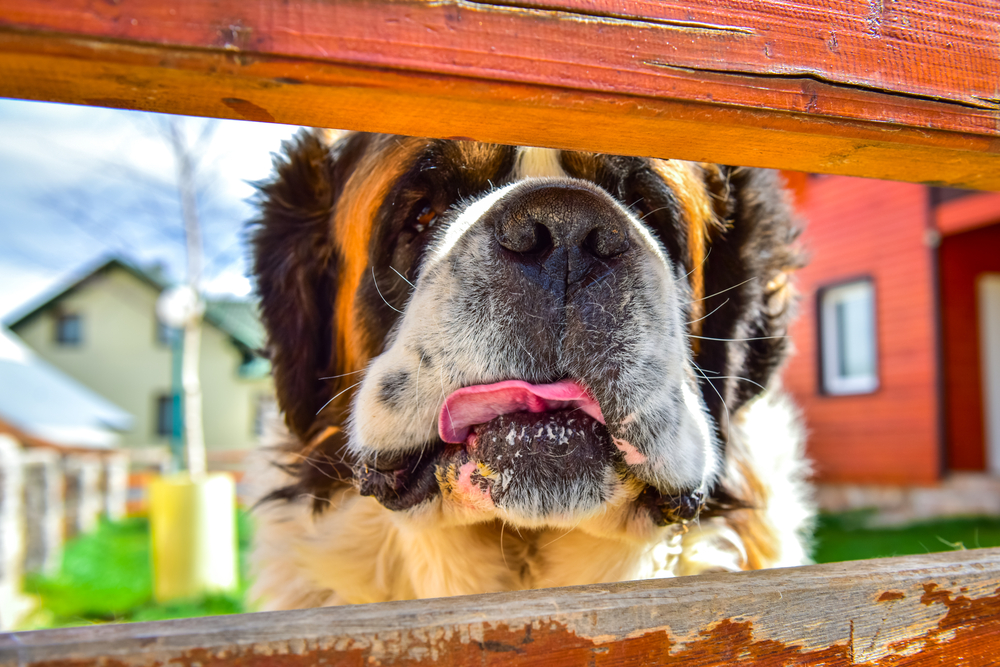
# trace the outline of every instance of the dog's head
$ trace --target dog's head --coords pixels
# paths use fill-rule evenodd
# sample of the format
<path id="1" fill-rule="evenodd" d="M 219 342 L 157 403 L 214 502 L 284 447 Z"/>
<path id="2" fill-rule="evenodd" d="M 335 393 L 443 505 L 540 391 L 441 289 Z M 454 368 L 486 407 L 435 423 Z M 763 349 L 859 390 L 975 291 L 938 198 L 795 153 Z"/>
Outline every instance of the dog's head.
<path id="1" fill-rule="evenodd" d="M 784 355 L 789 303 L 788 272 L 796 265 L 790 212 L 773 172 L 694 163 L 367 134 L 348 134 L 330 145 L 317 133 L 304 133 L 286 147 L 274 180 L 262 186 L 262 217 L 254 232 L 257 282 L 269 336 L 279 402 L 295 441 L 297 482 L 277 495 L 314 497 L 319 509 L 337 486 L 353 483 L 391 510 L 418 510 L 432 505 L 466 521 L 500 518 L 518 525 L 571 525 L 615 505 L 658 525 L 691 519 L 707 504 L 731 501 L 721 486 L 729 416 L 762 390 Z"/>

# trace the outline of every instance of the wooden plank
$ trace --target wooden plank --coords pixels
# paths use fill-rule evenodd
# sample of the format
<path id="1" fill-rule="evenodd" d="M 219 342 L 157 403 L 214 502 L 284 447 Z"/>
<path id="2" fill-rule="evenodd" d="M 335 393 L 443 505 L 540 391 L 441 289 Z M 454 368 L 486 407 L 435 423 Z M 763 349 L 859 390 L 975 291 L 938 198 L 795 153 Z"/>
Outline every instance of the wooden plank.
<path id="1" fill-rule="evenodd" d="M 162 665 L 262 666 L 349 665 L 637 665 L 644 664 L 712 666 L 717 665 L 993 665 L 1000 652 L 1000 549 L 977 550 L 775 570 L 453 598 L 126 625 L 113 625 L 0 635 L 0 665 L 12 667 Z"/>
<path id="2" fill-rule="evenodd" d="M 558 0 L 482 2 L 470 0 L 304 0 L 300 2 L 205 0 L 165 3 L 160 0 L 37 0 L 30 3 L 2 0 L 0 4 L 0 95 L 201 115 L 597 150 L 869 176 L 1000 190 L 1000 23 L 1000 12 L 992 0 L 908 0 L 904 2 L 866 2 L 859 0 L 674 0 L 630 3 L 608 0 Z"/>

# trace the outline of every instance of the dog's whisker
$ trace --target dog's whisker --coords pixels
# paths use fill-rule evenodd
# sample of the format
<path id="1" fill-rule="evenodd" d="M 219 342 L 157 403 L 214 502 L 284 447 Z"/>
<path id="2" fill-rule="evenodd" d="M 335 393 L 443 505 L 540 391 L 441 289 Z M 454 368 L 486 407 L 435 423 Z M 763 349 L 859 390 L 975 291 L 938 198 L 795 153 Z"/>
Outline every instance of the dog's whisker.
<path id="1" fill-rule="evenodd" d="M 417 367 L 415 383 L 415 395 L 418 401 L 420 396 L 419 387 L 420 370 L 423 365 L 424 356 L 422 352 L 419 356 L 419 362 Z"/>
<path id="2" fill-rule="evenodd" d="M 701 369 L 697 365 L 692 362 L 692 365 L 695 371 L 701 375 L 708 383 L 708 384 L 720 399 L 726 415 L 726 422 L 725 426 L 726 432 L 726 440 L 728 443 L 729 437 L 729 432 L 730 416 L 728 407 L 722 395 L 714 385 L 710 382 L 708 377 L 702 373 Z"/>
<path id="3" fill-rule="evenodd" d="M 348 391 L 362 384 L 364 380 L 362 380 L 350 386 L 338 393 L 327 401 L 316 413 L 317 416 L 331 403 L 337 398 Z"/>
<path id="4" fill-rule="evenodd" d="M 763 340 L 784 339 L 789 337 L 786 335 L 769 336 L 740 338 L 723 338 L 707 337 L 690 334 L 687 337 L 705 340 L 728 342 L 754 341 Z"/>
<path id="5" fill-rule="evenodd" d="M 651 215 L 663 210 L 667 210 L 671 207 L 667 206 L 663 206 L 652 210 L 645 214 L 638 219 L 644 220 Z"/>
<path id="6" fill-rule="evenodd" d="M 726 305 L 730 300 L 728 297 L 724 302 L 707 314 L 695 320 L 690 321 L 685 324 L 689 325 L 702 321 L 718 311 Z"/>
<path id="7" fill-rule="evenodd" d="M 686 306 L 687 305 L 711 298 L 737 288 L 754 280 L 755 278 L 751 277 L 737 284 L 714 293 L 706 296 L 701 297 L 697 299 L 687 302 Z"/>
<path id="8" fill-rule="evenodd" d="M 448 415 L 449 423 L 454 421 L 448 404 L 446 400 L 448 395 L 448 393 L 445 387 L 444 373 L 442 368 L 438 368 L 441 387 L 441 403 L 443 404 L 444 408 Z"/>
<path id="9" fill-rule="evenodd" d="M 405 314 L 400 310 L 391 305 L 385 298 L 378 287 L 374 272 L 374 266 L 372 266 L 371 271 L 373 283 L 379 296 L 385 304 L 390 308 L 396 312 L 400 314 Z"/>
<path id="10" fill-rule="evenodd" d="M 737 376 L 725 376 L 717 375 L 710 378 L 706 377 L 705 379 L 710 381 L 714 380 L 725 379 L 735 379 L 745 381 L 750 383 L 762 389 L 766 389 L 766 387 L 757 382 L 745 377 Z"/>
<path id="11" fill-rule="evenodd" d="M 544 548 L 565 537 L 569 534 L 576 530 L 582 522 L 581 518 L 576 524 L 567 530 L 561 535 L 546 543 L 538 548 Z"/>
<path id="12" fill-rule="evenodd" d="M 319 377 L 318 380 L 324 380 L 335 379 L 364 372 L 368 369 L 362 369 L 360 370 L 354 371 L 333 376 L 329 376 Z"/>
<path id="13" fill-rule="evenodd" d="M 314 494 L 310 493 L 302 493 L 301 495 L 302 497 L 311 499 L 318 502 L 325 503 L 332 506 L 332 501 L 328 498 L 324 498 Z"/>
<path id="14" fill-rule="evenodd" d="M 411 282 L 401 273 L 392 266 L 390 264 L 390 269 L 393 271 L 410 286 L 410 287 L 415 289 L 415 287 L 412 282 Z"/>
<path id="15" fill-rule="evenodd" d="M 531 358 L 533 362 L 537 364 L 537 359 L 532 355 L 518 338 L 514 337 L 515 343 Z"/>
<path id="16" fill-rule="evenodd" d="M 506 526 L 506 521 L 501 518 L 501 527 L 499 539 L 500 549 L 504 565 L 507 570 L 510 571 L 510 568 L 507 561 L 503 543 L 505 526 Z"/>
<path id="17" fill-rule="evenodd" d="M 292 453 L 303 463 L 314 469 L 321 474 L 330 479 L 338 481 L 344 481 L 336 476 L 329 473 L 321 468 L 315 460 L 310 456 L 303 455 L 299 453 Z"/>
<path id="18" fill-rule="evenodd" d="M 710 246 L 706 252 L 702 260 L 697 267 L 692 267 L 692 269 L 682 276 L 682 279 L 686 278 L 693 274 L 695 270 L 699 267 L 704 265 L 707 261 L 710 255 L 712 250 L 712 246 Z M 709 297 L 701 297 L 704 298 L 711 298 Z M 714 296 L 713 294 L 709 296 Z"/>

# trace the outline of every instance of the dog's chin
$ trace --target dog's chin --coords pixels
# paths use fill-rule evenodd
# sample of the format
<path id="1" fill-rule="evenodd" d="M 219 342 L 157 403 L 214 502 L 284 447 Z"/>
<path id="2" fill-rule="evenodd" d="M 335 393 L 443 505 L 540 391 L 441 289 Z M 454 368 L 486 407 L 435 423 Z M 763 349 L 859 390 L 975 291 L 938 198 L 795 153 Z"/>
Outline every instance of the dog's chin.
<path id="1" fill-rule="evenodd" d="M 610 499 L 621 482 L 621 460 L 604 425 L 579 410 L 561 410 L 552 412 L 532 413 L 520 412 L 501 415 L 472 429 L 464 445 L 438 476 L 444 498 L 466 506 L 486 510 L 496 508 L 507 518 L 560 521 L 584 516 L 598 509 Z"/>
<path id="2" fill-rule="evenodd" d="M 598 510 L 618 492 L 626 474 L 622 460 L 605 426 L 577 408 L 543 412 L 520 412 L 501 414 L 481 424 L 470 425 L 465 441 L 458 443 L 434 442 L 417 452 L 391 456 L 380 455 L 359 468 L 361 494 L 373 496 L 388 508 L 396 511 L 415 508 L 441 495 L 443 501 L 468 511 L 531 523 L 559 523 L 580 518 Z"/>

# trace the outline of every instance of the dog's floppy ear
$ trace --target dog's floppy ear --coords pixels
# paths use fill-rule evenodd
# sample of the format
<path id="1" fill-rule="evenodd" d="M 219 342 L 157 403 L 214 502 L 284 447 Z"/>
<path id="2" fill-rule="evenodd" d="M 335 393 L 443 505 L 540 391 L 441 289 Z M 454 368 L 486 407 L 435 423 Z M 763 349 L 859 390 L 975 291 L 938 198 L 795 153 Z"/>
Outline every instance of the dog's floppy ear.
<path id="1" fill-rule="evenodd" d="M 332 332 L 337 270 L 340 260 L 332 234 L 332 220 L 340 191 L 354 164 L 365 138 L 355 134 L 330 147 L 320 132 L 304 130 L 283 145 L 283 154 L 274 158 L 275 175 L 272 179 L 258 184 L 261 217 L 252 224 L 254 267 L 264 323 L 269 334 L 269 347 L 278 400 L 289 429 L 302 440 L 307 439 L 322 401 L 320 376 L 336 372 L 339 365 L 334 353 Z"/>
<path id="2" fill-rule="evenodd" d="M 794 296 L 789 274 L 802 265 L 802 258 L 794 243 L 799 233 L 793 210 L 779 174 L 770 170 L 703 165 L 705 181 L 714 202 L 716 215 L 723 224 L 712 234 L 704 270 L 704 303 L 701 312 L 710 314 L 703 320 L 696 361 L 704 377 L 701 381 L 704 400 L 719 427 L 720 436 L 725 439 L 727 418 L 766 387 L 788 352 L 787 330 L 793 314 Z"/>

